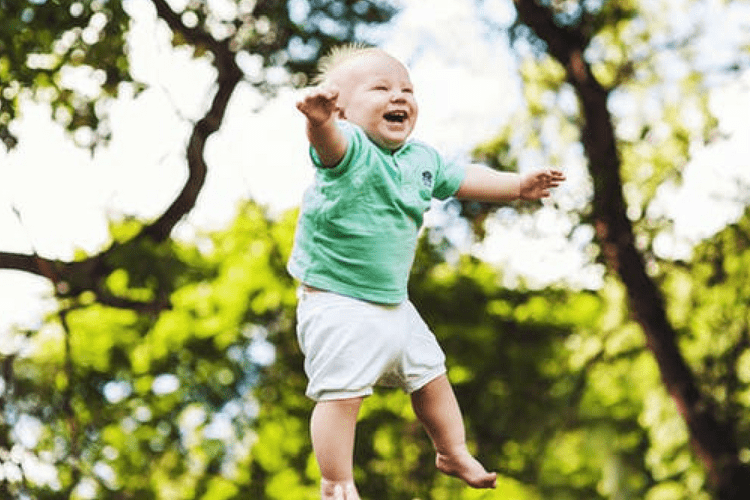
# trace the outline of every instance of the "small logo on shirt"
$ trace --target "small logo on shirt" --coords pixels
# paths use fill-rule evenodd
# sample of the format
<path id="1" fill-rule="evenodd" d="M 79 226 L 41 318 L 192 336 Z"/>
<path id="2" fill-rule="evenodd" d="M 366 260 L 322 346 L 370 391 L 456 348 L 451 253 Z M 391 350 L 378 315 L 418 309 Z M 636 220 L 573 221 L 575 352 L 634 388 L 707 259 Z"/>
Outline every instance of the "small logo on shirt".
<path id="1" fill-rule="evenodd" d="M 423 171 L 422 174 L 422 181 L 425 187 L 430 188 L 432 187 L 433 183 L 433 177 L 431 172 L 429 171 Z"/>

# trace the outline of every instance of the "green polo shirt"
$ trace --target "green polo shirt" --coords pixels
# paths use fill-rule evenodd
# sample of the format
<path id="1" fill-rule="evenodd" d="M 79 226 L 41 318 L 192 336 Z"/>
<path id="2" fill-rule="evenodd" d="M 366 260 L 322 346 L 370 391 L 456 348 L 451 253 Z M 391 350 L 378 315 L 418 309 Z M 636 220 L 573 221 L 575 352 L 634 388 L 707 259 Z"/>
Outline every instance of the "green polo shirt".
<path id="1" fill-rule="evenodd" d="M 464 167 L 446 161 L 431 147 L 418 141 L 409 141 L 394 152 L 381 148 L 369 139 L 362 129 L 342 120 L 338 124 L 348 140 L 347 152 L 339 164 L 332 168 L 323 168 L 312 147 L 311 156 L 316 169 L 314 183 L 305 193 L 296 230 L 294 246 L 288 265 L 289 273 L 302 282 L 315 287 L 373 302 L 391 304 L 401 303 L 407 296 L 407 284 L 415 253 L 418 233 L 432 198 L 446 199 L 457 191 L 465 175 Z"/>

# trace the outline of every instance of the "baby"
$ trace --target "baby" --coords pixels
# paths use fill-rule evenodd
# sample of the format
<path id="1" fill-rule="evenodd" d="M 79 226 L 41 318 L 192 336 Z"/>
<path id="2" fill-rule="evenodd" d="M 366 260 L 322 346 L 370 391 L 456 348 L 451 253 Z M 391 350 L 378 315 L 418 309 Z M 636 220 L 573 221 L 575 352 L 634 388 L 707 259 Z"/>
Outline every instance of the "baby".
<path id="1" fill-rule="evenodd" d="M 297 333 L 309 382 L 306 394 L 316 402 L 310 424 L 313 448 L 321 472 L 321 499 L 360 500 L 353 478 L 353 449 L 357 416 L 364 397 L 371 394 L 375 385 L 399 386 L 410 395 L 413 408 L 436 449 L 436 468 L 477 488 L 495 488 L 496 474 L 488 471 L 467 451 L 462 414 L 446 374 L 444 353 L 407 296 L 407 283 L 423 218 L 432 198 L 445 199 L 451 196 L 486 202 L 499 202 L 517 199 L 533 200 L 549 196 L 549 190 L 565 179 L 561 171 L 548 169 L 524 175 L 496 171 L 480 165 L 463 166 L 445 161 L 432 147 L 409 138 L 417 121 L 418 109 L 408 71 L 397 59 L 376 48 L 344 47 L 321 61 L 321 83 L 296 104 L 305 117 L 311 158 L 316 168 L 315 181 L 305 193 L 288 270 L 300 282 Z"/>

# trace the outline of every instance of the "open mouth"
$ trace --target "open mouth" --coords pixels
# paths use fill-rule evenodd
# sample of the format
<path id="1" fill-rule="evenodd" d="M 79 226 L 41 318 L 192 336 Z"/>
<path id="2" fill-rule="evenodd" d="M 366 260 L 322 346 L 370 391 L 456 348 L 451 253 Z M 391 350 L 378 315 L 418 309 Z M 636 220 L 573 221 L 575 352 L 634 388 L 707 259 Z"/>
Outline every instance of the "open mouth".
<path id="1" fill-rule="evenodd" d="M 400 110 L 395 111 L 390 111 L 385 113 L 384 117 L 386 121 L 396 123 L 402 123 L 406 120 L 408 116 L 406 111 Z"/>

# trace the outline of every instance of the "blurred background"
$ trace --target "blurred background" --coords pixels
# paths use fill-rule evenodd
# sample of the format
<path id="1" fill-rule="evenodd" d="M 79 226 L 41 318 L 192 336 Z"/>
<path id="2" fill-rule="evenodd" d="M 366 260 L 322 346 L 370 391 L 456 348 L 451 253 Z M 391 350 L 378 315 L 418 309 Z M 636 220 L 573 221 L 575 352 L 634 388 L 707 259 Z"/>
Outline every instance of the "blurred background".
<path id="1" fill-rule="evenodd" d="M 494 206 L 451 200 L 434 204 L 425 221 L 409 293 L 446 350 L 450 377 L 466 418 L 471 450 L 500 477 L 495 491 L 476 491 L 435 472 L 433 449 L 410 409 L 408 396 L 386 389 L 365 400 L 355 449 L 356 479 L 364 499 L 651 500 L 750 499 L 750 108 L 750 1 L 692 0 L 288 0 L 0 0 L 0 375 L 0 499 L 316 499 L 319 477 L 307 431 L 310 409 L 295 331 L 295 284 L 285 271 L 299 202 L 312 176 L 302 118 L 294 106 L 322 54 L 342 42 L 363 41 L 389 50 L 409 67 L 421 111 L 415 134 L 453 160 L 521 172 L 550 165 L 564 170 L 569 180 L 541 203 Z"/>

